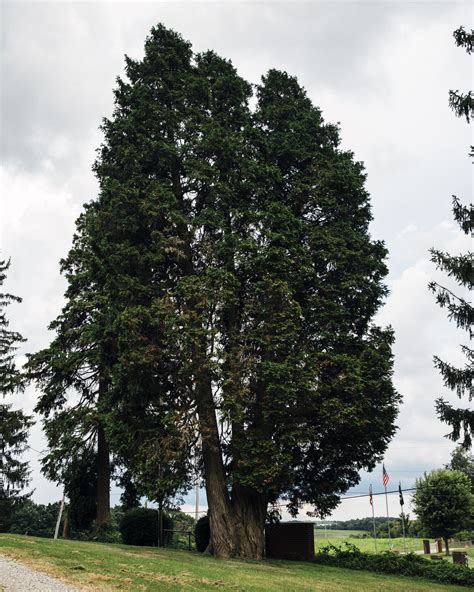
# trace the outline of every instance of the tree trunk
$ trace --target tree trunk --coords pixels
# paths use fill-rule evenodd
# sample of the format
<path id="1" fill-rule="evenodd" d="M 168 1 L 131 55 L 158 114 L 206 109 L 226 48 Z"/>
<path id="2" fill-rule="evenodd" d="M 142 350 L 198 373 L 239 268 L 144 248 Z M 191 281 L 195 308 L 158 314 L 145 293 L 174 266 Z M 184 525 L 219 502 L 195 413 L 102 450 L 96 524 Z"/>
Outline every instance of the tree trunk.
<path id="1" fill-rule="evenodd" d="M 163 521 L 163 500 L 161 499 L 158 504 L 158 546 L 160 547 L 164 547 L 164 542 Z"/>
<path id="2" fill-rule="evenodd" d="M 236 485 L 233 489 L 232 499 L 235 516 L 235 528 L 237 555 L 243 558 L 260 560 L 264 558 L 265 552 L 265 540 L 264 531 L 268 500 L 266 494 L 258 493 L 247 488 Z"/>
<path id="3" fill-rule="evenodd" d="M 70 530 L 69 511 L 67 507 L 64 514 L 64 519 L 62 533 L 62 538 L 65 539 L 69 539 L 70 535 Z"/>
<path id="4" fill-rule="evenodd" d="M 97 486 L 97 517 L 96 521 L 98 527 L 104 526 L 108 524 L 110 519 L 110 462 L 109 447 L 102 424 L 98 423 L 97 446 L 98 477 Z"/>
<path id="5" fill-rule="evenodd" d="M 247 510 L 242 503 L 234 508 L 231 502 L 226 482 L 211 379 L 208 362 L 206 337 L 203 332 L 201 312 L 195 298 L 191 297 L 187 305 L 188 311 L 196 317 L 196 331 L 202 334 L 193 347 L 192 356 L 195 369 L 196 390 L 195 395 L 201 441 L 211 537 L 209 548 L 217 558 L 226 558 L 240 556 L 260 559 L 263 555 L 263 523 L 259 513 L 252 507 Z M 194 274 L 190 233 L 186 223 L 180 222 L 178 227 L 183 243 L 185 257 L 181 261 L 182 275 L 189 276 Z M 183 191 L 181 183 L 179 162 L 177 160 L 172 171 L 172 182 L 174 195 L 183 205 L 183 212 L 186 216 L 183 200 Z M 238 506 L 238 518 L 234 511 Z"/>
<path id="6" fill-rule="evenodd" d="M 207 372 L 203 372 L 198 378 L 196 390 L 200 432 L 201 437 L 207 498 L 208 502 L 211 539 L 211 543 L 214 555 L 219 558 L 228 558 L 236 555 L 235 534 L 235 529 L 230 500 L 226 484 L 221 449 L 210 378 Z"/>
<path id="7" fill-rule="evenodd" d="M 446 538 L 444 538 L 445 546 L 446 549 L 445 554 L 448 555 L 449 555 L 449 540 L 446 536 Z"/>

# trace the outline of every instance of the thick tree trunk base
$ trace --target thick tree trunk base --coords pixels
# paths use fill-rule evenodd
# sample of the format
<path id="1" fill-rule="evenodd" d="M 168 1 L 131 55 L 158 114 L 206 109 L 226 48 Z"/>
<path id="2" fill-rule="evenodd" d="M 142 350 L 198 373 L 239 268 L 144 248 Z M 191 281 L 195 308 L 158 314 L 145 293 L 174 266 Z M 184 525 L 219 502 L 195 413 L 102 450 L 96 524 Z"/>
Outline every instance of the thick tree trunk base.
<path id="1" fill-rule="evenodd" d="M 265 555 L 265 539 L 264 532 L 267 504 L 266 496 L 241 487 L 234 487 L 230 511 L 225 517 L 221 516 L 221 520 L 210 517 L 211 542 L 208 548 L 212 551 L 215 557 L 223 559 L 230 558 L 237 558 L 257 560 L 263 559 Z"/>
<path id="2" fill-rule="evenodd" d="M 265 554 L 265 541 L 264 530 L 267 507 L 267 496 L 242 487 L 236 486 L 233 491 L 233 507 L 235 514 L 235 528 L 237 556 L 242 558 L 260 560 L 264 558 Z"/>

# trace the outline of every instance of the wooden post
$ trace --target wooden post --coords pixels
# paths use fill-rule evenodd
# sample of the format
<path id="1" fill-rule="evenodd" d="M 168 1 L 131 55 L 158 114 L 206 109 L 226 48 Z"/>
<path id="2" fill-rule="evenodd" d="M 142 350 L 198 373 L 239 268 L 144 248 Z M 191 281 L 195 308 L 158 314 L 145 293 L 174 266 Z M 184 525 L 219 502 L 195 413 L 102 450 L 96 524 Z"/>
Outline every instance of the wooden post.
<path id="1" fill-rule="evenodd" d="M 64 493 L 63 494 L 59 511 L 58 518 L 56 524 L 54 536 L 55 541 L 58 537 L 59 529 L 63 511 L 64 509 L 64 504 L 65 500 Z"/>

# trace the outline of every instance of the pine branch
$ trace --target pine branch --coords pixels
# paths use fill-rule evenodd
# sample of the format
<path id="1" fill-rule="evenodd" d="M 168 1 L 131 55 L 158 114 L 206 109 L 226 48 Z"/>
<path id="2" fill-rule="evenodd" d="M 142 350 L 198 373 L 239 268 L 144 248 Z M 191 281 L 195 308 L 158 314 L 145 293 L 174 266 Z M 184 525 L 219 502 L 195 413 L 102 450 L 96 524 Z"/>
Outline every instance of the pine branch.
<path id="1" fill-rule="evenodd" d="M 454 91 L 450 89 L 449 94 L 449 105 L 454 112 L 457 117 L 465 117 L 467 122 L 469 124 L 471 119 L 474 115 L 474 94 L 471 90 L 466 94 L 459 93 L 459 90 Z"/>
<path id="2" fill-rule="evenodd" d="M 469 32 L 466 31 L 463 26 L 462 26 L 453 32 L 453 36 L 455 40 L 456 45 L 459 47 L 464 47 L 466 51 L 469 55 L 474 51 L 474 29 Z"/>
<path id="3" fill-rule="evenodd" d="M 463 439 L 462 446 L 467 449 L 471 447 L 473 434 L 474 434 L 474 410 L 466 409 L 457 409 L 452 406 L 441 398 L 436 399 L 436 410 L 441 421 L 447 424 L 452 428 L 452 432 L 447 436 L 453 441 L 458 441 L 463 433 Z"/>
<path id="4" fill-rule="evenodd" d="M 474 226 L 474 212 L 473 203 L 468 206 L 463 205 L 457 197 L 453 195 L 453 204 L 452 209 L 455 221 L 458 223 L 463 232 L 467 235 L 473 232 Z M 470 156 L 474 158 L 474 147 L 471 147 L 471 151 Z"/>
<path id="5" fill-rule="evenodd" d="M 462 369 L 457 368 L 448 363 L 444 362 L 436 356 L 434 358 L 435 366 L 443 376 L 445 386 L 456 393 L 459 398 L 462 398 L 466 392 L 468 393 L 469 401 L 471 401 L 473 397 L 472 383 L 474 374 L 474 369 L 472 364 L 468 364 Z"/>
<path id="6" fill-rule="evenodd" d="M 466 329 L 472 337 L 472 327 L 474 319 L 473 307 L 464 299 L 456 295 L 450 290 L 441 285 L 436 282 L 430 282 L 428 286 L 431 291 L 436 294 L 436 300 L 441 307 L 448 309 L 448 317 L 450 320 L 454 319 L 458 328 Z"/>
<path id="7" fill-rule="evenodd" d="M 473 255 L 469 252 L 464 255 L 453 256 L 448 253 L 431 248 L 430 250 L 431 256 L 430 260 L 436 265 L 436 268 L 446 272 L 449 277 L 454 277 L 461 286 L 465 286 L 469 288 L 473 287 Z"/>

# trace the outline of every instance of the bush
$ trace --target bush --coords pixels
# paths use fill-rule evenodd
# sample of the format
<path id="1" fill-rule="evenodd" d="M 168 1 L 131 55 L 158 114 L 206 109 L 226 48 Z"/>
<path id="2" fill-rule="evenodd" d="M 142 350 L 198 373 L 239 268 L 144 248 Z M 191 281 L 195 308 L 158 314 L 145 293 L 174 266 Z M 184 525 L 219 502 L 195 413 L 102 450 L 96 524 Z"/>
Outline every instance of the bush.
<path id="1" fill-rule="evenodd" d="M 208 515 L 200 517 L 196 524 L 194 533 L 196 546 L 197 551 L 204 552 L 207 548 L 209 544 L 210 540 L 210 528 L 209 519 Z"/>
<path id="2" fill-rule="evenodd" d="M 120 531 L 122 539 L 125 544 L 141 546 L 158 546 L 159 528 L 158 511 L 154 509 L 144 508 L 132 508 L 124 514 L 120 522 Z M 172 534 L 169 530 L 173 529 L 173 523 L 170 517 L 165 514 L 163 517 L 164 541 L 165 545 L 169 542 Z"/>
<path id="3" fill-rule="evenodd" d="M 357 547 L 346 542 L 344 547 L 340 548 L 333 545 L 328 545 L 320 549 L 315 558 L 316 563 L 359 570 L 366 570 L 378 573 L 386 573 L 425 578 L 437 582 L 462 586 L 474 587 L 474 571 L 466 567 L 451 564 L 444 561 L 433 562 L 415 554 L 400 555 L 390 552 L 386 552 L 376 555 L 361 552 Z"/>

